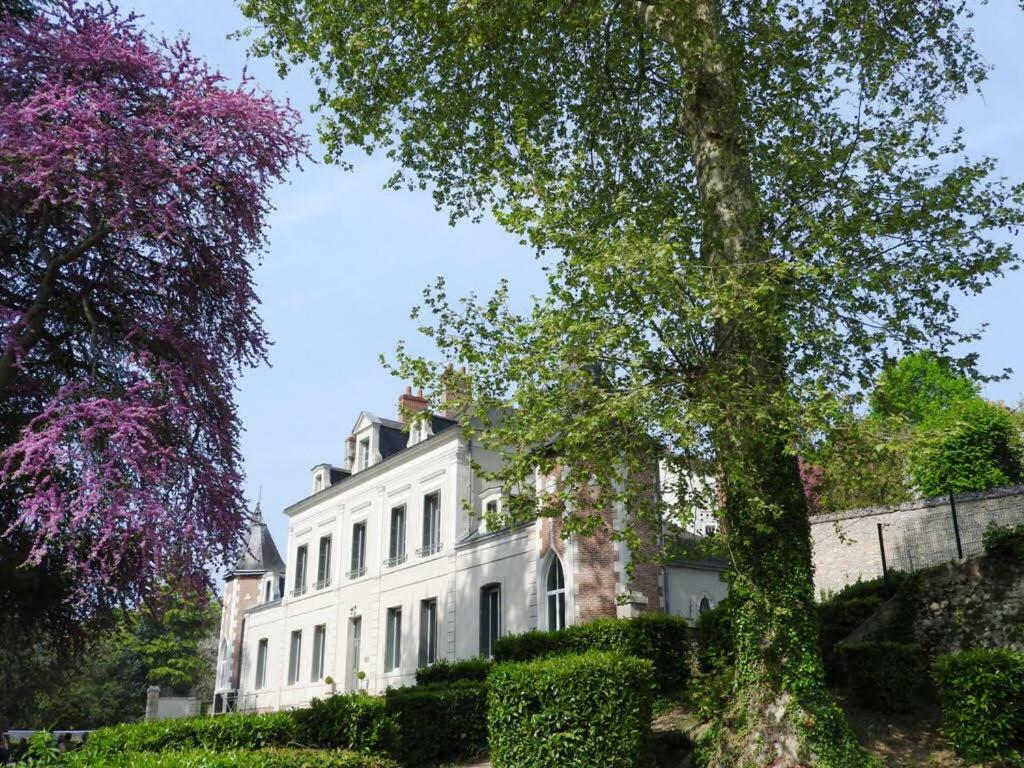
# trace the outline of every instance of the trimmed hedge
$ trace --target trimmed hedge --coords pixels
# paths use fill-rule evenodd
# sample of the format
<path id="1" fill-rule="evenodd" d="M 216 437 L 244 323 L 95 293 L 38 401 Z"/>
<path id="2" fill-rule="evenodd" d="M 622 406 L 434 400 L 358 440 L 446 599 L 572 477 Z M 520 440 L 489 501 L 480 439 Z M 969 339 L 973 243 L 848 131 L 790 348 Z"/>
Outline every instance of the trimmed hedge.
<path id="1" fill-rule="evenodd" d="M 655 679 L 660 692 L 669 694 L 684 690 L 688 677 L 687 657 L 690 646 L 690 628 L 684 619 L 659 613 L 648 613 L 632 619 L 601 619 L 552 632 L 534 631 L 504 637 L 495 642 L 494 655 L 496 661 L 528 661 L 555 654 L 584 653 L 594 650 L 613 652 L 648 660 L 653 664 Z"/>
<path id="2" fill-rule="evenodd" d="M 727 597 L 712 609 L 699 615 L 696 622 L 697 636 L 697 656 L 701 671 L 707 673 L 731 666 L 735 660 L 734 632 L 732 610 L 732 600 Z"/>
<path id="3" fill-rule="evenodd" d="M 156 752 L 200 748 L 211 750 L 254 749 L 287 745 L 295 740 L 296 722 L 292 711 L 263 714 L 234 714 L 215 717 L 198 717 L 124 724 L 100 729 L 90 735 L 88 743 L 91 752 L 99 753 L 130 752 Z"/>
<path id="4" fill-rule="evenodd" d="M 416 680 L 418 685 L 426 685 L 438 683 L 449 683 L 463 680 L 484 681 L 491 670 L 493 663 L 487 659 L 479 658 L 473 658 L 464 660 L 452 662 L 445 660 L 440 660 L 429 666 L 419 668 L 416 672 Z"/>
<path id="5" fill-rule="evenodd" d="M 842 670 L 836 645 L 845 638 L 879 609 L 884 601 L 880 596 L 863 596 L 828 602 L 818 606 L 821 644 L 826 674 L 830 680 L 838 679 Z"/>
<path id="6" fill-rule="evenodd" d="M 395 745 L 391 754 L 405 766 L 415 766 L 472 759 L 487 754 L 487 685 L 479 681 L 462 680 L 452 683 L 443 683 L 388 690 L 385 698 L 387 713 L 395 729 Z"/>
<path id="7" fill-rule="evenodd" d="M 295 739 L 299 744 L 324 748 L 337 748 L 361 751 L 390 752 L 395 748 L 395 737 L 393 725 L 387 716 L 385 699 L 369 695 L 363 692 L 331 696 L 323 699 L 315 698 L 311 701 L 309 707 L 293 711 Z"/>
<path id="8" fill-rule="evenodd" d="M 495 768 L 594 768 L 650 768 L 653 764 L 650 724 L 655 689 L 653 664 L 648 660 L 633 658 L 616 653 L 594 651 L 583 654 L 555 656 L 527 663 L 498 664 L 488 679 L 488 722 L 491 757 Z"/>
<path id="9" fill-rule="evenodd" d="M 95 768 L 399 768 L 398 764 L 388 758 L 345 751 L 294 749 L 280 749 L 224 751 L 203 750 L 169 751 L 159 753 L 145 752 L 128 752 L 112 754 L 96 754 L 84 748 L 67 755 L 64 763 L 71 768 L 88 767 Z"/>
<path id="10" fill-rule="evenodd" d="M 983 533 L 983 545 L 985 553 L 990 557 L 1003 559 L 1024 560 L 1024 525 L 1019 525 L 1012 527 L 1002 526 L 992 521 Z"/>
<path id="11" fill-rule="evenodd" d="M 882 712 L 910 712 L 927 692 L 929 686 L 928 661 L 923 649 L 919 645 L 898 643 L 887 641 L 878 641 L 839 646 L 838 651 L 846 682 L 856 702 L 865 708 Z"/>
<path id="12" fill-rule="evenodd" d="M 988 764 L 1024 765 L 1024 655 L 1003 649 L 978 649 L 942 656 L 934 663 L 933 671 L 943 715 L 942 731 L 959 755 L 970 761 Z"/>

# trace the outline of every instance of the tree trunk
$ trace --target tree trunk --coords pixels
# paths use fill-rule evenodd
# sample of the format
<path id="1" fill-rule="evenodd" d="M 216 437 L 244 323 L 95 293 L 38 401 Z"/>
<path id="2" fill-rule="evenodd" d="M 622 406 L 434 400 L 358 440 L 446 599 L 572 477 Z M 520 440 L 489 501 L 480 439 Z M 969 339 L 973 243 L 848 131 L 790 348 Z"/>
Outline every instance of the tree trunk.
<path id="1" fill-rule="evenodd" d="M 732 560 L 731 596 L 735 604 L 737 663 L 733 698 L 701 750 L 705 764 L 719 768 L 853 767 L 871 764 L 846 725 L 843 714 L 825 688 L 814 596 L 808 511 L 799 476 L 786 365 L 785 332 L 787 277 L 784 265 L 771 260 L 762 232 L 742 116 L 742 105 L 734 69 L 721 42 L 720 0 L 692 0 L 666 13 L 641 4 L 647 22 L 672 43 L 690 83 L 679 120 L 690 141 L 703 213 L 702 254 L 716 281 L 722 313 L 716 327 L 716 349 L 704 396 L 723 485 L 722 531 Z"/>

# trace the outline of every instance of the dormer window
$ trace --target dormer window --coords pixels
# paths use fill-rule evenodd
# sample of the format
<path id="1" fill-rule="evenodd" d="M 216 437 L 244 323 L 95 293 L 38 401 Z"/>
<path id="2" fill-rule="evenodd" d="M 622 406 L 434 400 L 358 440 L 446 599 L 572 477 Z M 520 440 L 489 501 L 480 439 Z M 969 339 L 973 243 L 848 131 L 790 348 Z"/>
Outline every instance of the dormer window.
<path id="1" fill-rule="evenodd" d="M 360 470 L 368 468 L 370 464 L 370 440 L 368 436 L 359 441 L 359 450 L 358 465 Z"/>

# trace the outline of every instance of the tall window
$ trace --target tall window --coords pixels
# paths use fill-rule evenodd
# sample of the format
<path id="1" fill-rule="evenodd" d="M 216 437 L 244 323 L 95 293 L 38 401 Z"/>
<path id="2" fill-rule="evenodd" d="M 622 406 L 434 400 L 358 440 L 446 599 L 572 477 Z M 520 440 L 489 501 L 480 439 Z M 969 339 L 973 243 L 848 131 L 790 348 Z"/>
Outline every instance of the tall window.
<path id="1" fill-rule="evenodd" d="M 293 595 L 301 595 L 305 593 L 306 589 L 306 575 L 308 548 L 307 545 L 303 545 L 297 548 L 295 571 L 293 589 Z"/>
<path id="2" fill-rule="evenodd" d="M 388 608 L 386 626 L 385 659 L 385 670 L 390 671 L 400 670 L 401 664 L 402 607 Z"/>
<path id="3" fill-rule="evenodd" d="M 440 494 L 436 492 L 424 497 L 422 547 L 418 554 L 425 556 L 431 555 L 439 551 L 441 547 L 440 536 Z"/>
<path id="4" fill-rule="evenodd" d="M 547 611 L 548 615 L 548 630 L 562 630 L 565 626 L 565 588 L 564 573 L 559 557 L 553 556 L 547 570 L 546 585 Z"/>
<path id="5" fill-rule="evenodd" d="M 418 663 L 420 667 L 427 666 L 434 663 L 437 659 L 437 599 L 429 599 L 421 601 L 420 620 L 419 656 Z"/>
<path id="6" fill-rule="evenodd" d="M 712 606 L 710 601 L 707 596 L 703 596 L 699 602 L 698 613 L 703 614 L 711 610 Z"/>
<path id="7" fill-rule="evenodd" d="M 319 625 L 314 628 L 313 645 L 313 653 L 311 673 L 311 682 L 320 681 L 324 675 L 325 644 L 326 636 L 326 625 Z"/>
<path id="8" fill-rule="evenodd" d="M 492 584 L 481 588 L 480 635 L 480 654 L 487 658 L 493 657 L 494 644 L 501 637 L 501 589 L 499 584 Z"/>
<path id="9" fill-rule="evenodd" d="M 406 509 L 404 505 L 391 509 L 389 556 L 385 563 L 388 568 L 403 563 L 406 559 Z"/>
<path id="10" fill-rule="evenodd" d="M 350 570 L 348 574 L 349 579 L 357 578 L 365 574 L 366 530 L 366 521 L 353 524 L 353 531 Z"/>
<path id="11" fill-rule="evenodd" d="M 255 685 L 255 689 L 261 689 L 265 687 L 266 683 L 266 672 L 268 648 L 268 638 L 259 639 L 258 648 L 256 670 Z"/>
<path id="12" fill-rule="evenodd" d="M 299 673 L 301 658 L 302 634 L 301 630 L 296 630 L 291 633 L 289 653 L 288 680 L 289 685 L 297 683 L 299 679 Z"/>
<path id="13" fill-rule="evenodd" d="M 359 444 L 359 469 L 365 469 L 369 467 L 370 442 L 369 438 L 363 438 Z"/>
<path id="14" fill-rule="evenodd" d="M 330 585 L 331 575 L 331 559 L 332 537 L 330 535 L 319 538 L 319 546 L 316 589 L 321 589 Z"/>
<path id="15" fill-rule="evenodd" d="M 263 602 L 267 603 L 271 601 L 272 593 L 272 582 L 269 580 L 265 582 L 264 589 L 264 595 Z"/>

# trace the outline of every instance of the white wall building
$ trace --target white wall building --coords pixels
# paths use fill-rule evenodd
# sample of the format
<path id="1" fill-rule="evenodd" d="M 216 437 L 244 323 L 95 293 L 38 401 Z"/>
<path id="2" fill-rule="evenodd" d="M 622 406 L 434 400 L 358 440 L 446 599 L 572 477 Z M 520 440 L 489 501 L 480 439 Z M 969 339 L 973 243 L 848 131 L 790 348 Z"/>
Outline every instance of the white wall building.
<path id="1" fill-rule="evenodd" d="M 489 532 L 481 521 L 486 510 L 502 503 L 501 488 L 489 487 L 473 470 L 473 463 L 491 469 L 499 458 L 466 439 L 453 420 L 438 416 L 411 425 L 361 413 L 348 440 L 344 467 L 323 464 L 313 468 L 312 495 L 288 507 L 287 570 L 258 514 L 246 547 L 226 582 L 214 710 L 295 708 L 331 691 L 365 690 L 374 693 L 415 682 L 415 669 L 440 659 L 454 660 L 488 654 L 497 637 L 538 628 L 552 629 L 604 616 L 626 615 L 639 610 L 663 610 L 689 617 L 726 596 L 718 562 L 670 566 L 638 565 L 630 592 L 624 579 L 629 549 L 607 535 L 561 538 L 560 522 L 546 519 L 515 528 Z M 409 391 L 399 399 L 401 413 L 421 411 L 427 402 Z M 611 525 L 622 525 L 622 510 L 599 511 Z"/>

